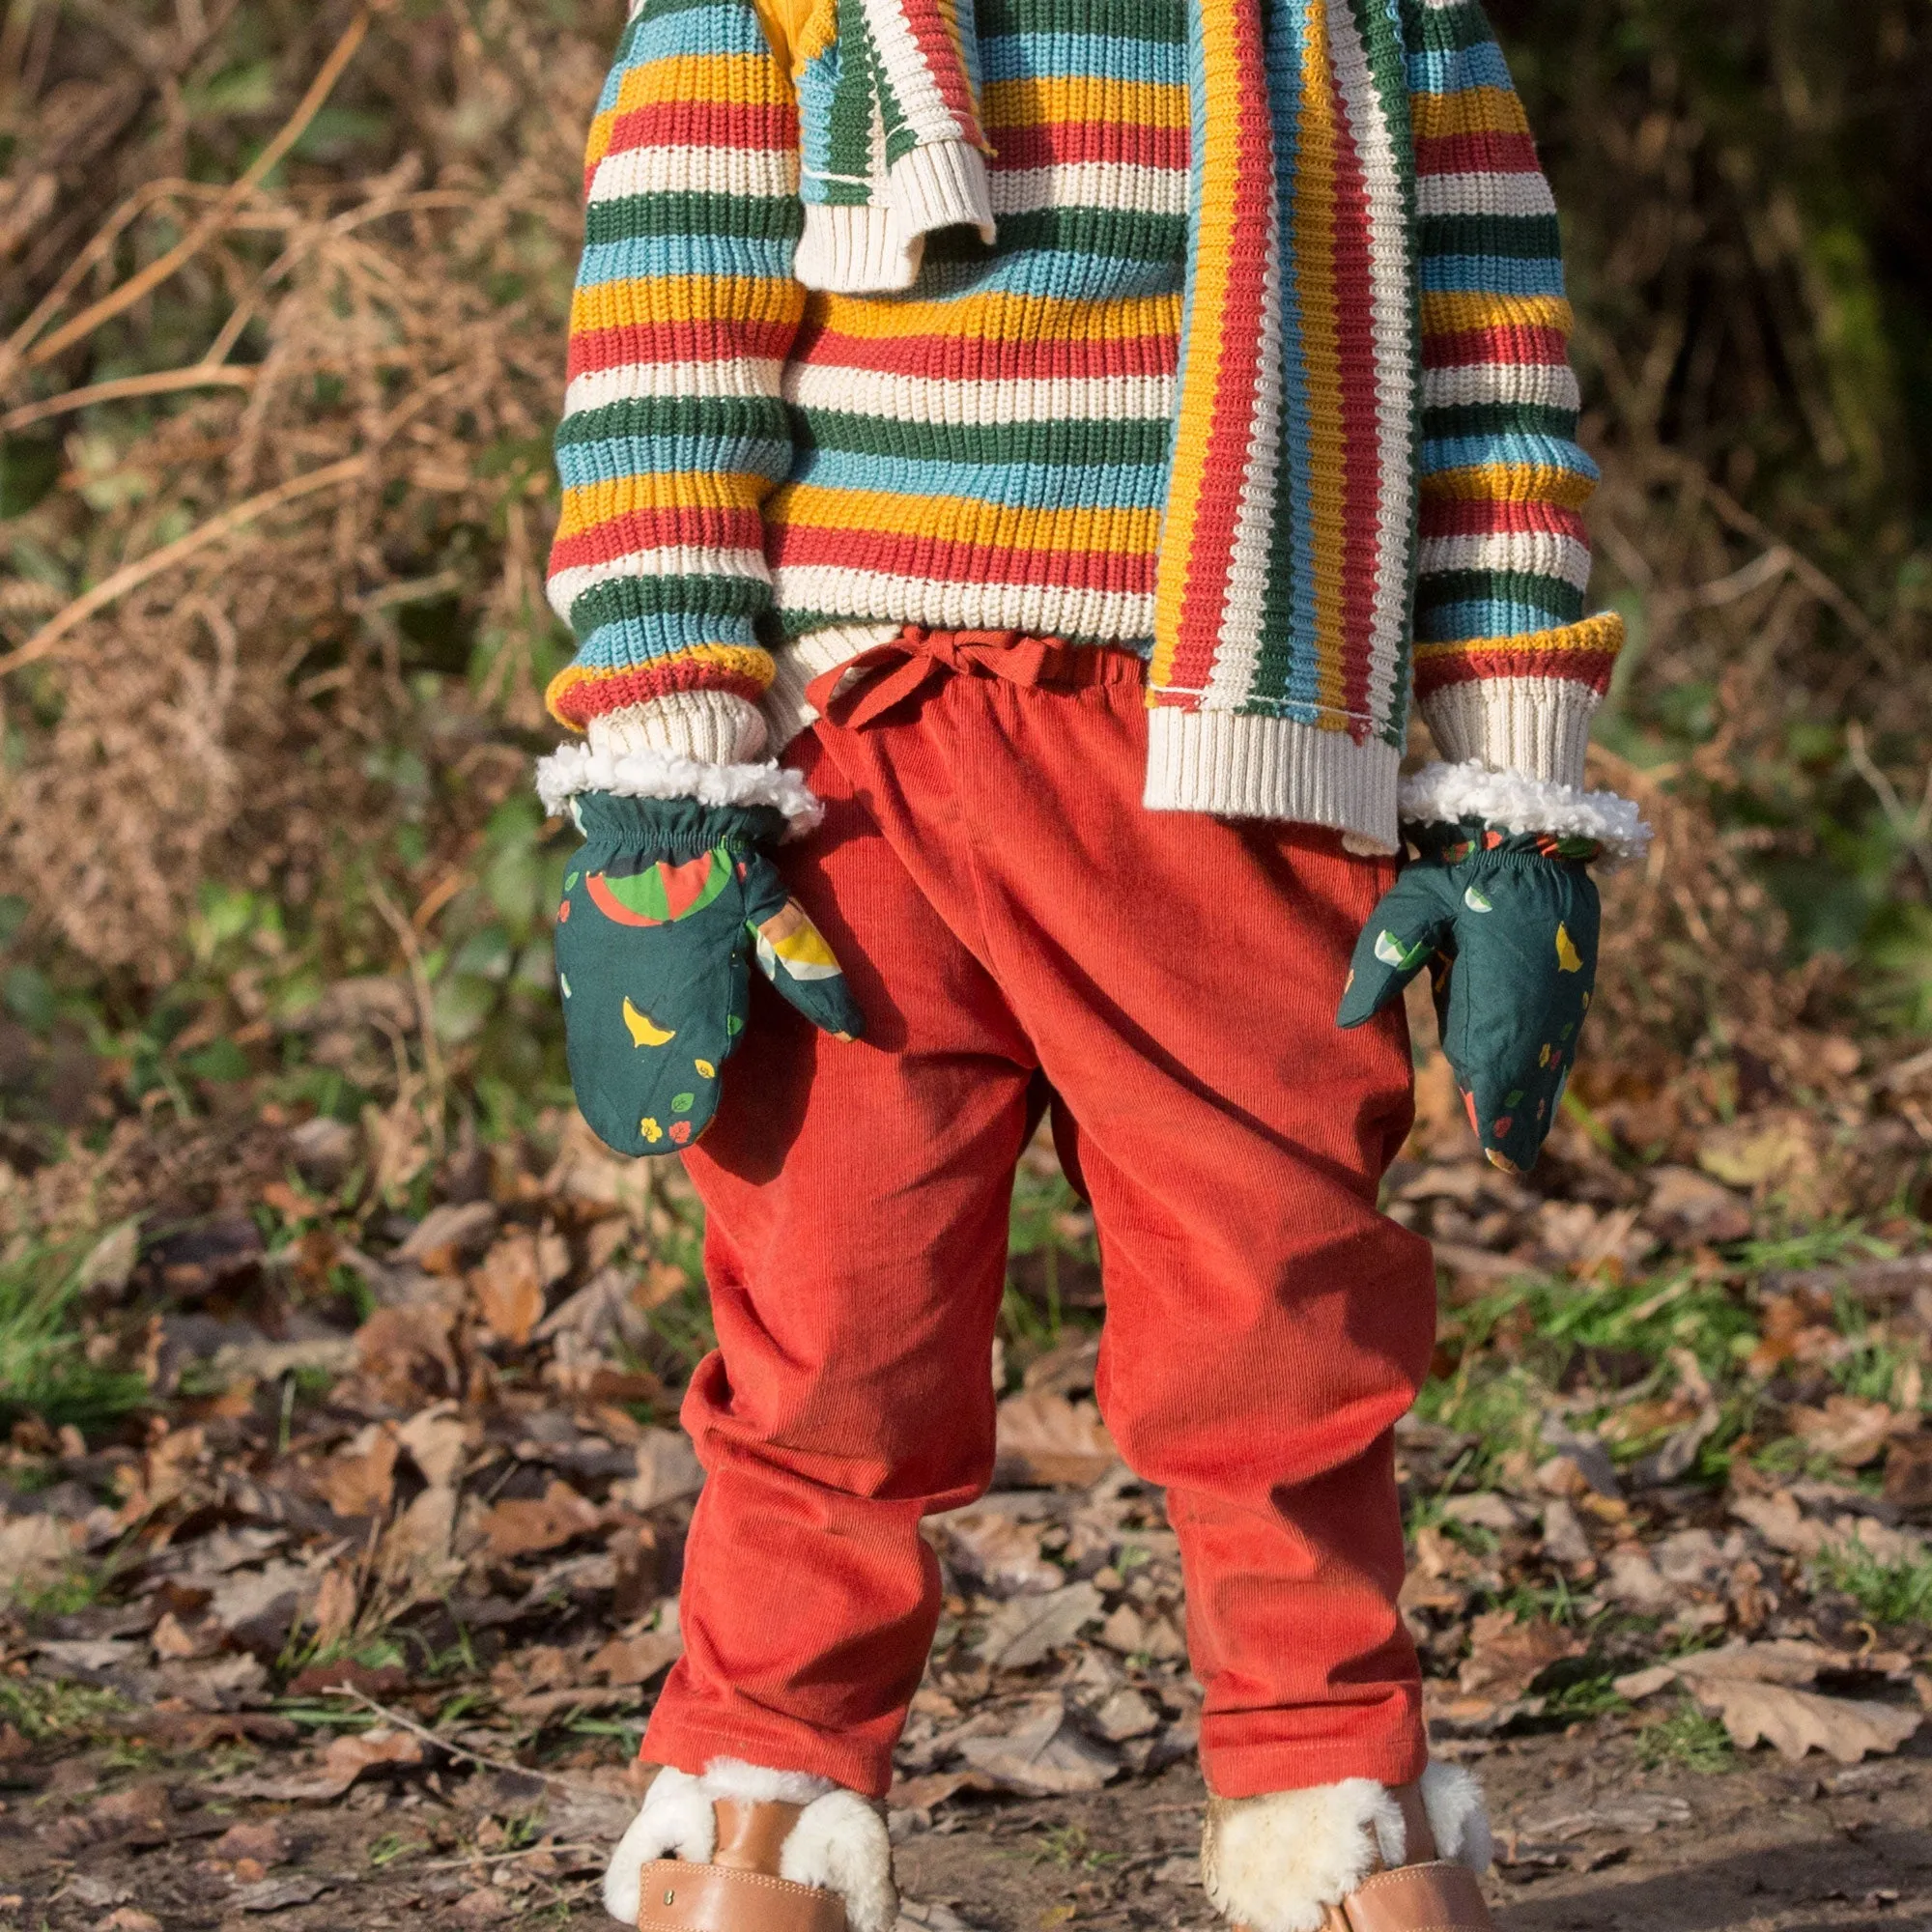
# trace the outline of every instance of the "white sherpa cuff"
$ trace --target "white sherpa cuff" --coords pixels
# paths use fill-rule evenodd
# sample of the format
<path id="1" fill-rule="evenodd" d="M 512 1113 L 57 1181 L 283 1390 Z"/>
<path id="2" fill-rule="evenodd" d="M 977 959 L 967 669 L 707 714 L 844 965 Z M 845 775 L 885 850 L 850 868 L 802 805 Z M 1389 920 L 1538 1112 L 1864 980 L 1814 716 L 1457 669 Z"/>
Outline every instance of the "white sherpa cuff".
<path id="1" fill-rule="evenodd" d="M 548 814 L 563 815 L 573 796 L 598 791 L 617 796 L 665 799 L 689 798 L 709 806 L 773 807 L 786 819 L 786 838 L 797 838 L 818 826 L 824 810 L 799 774 L 773 761 L 715 764 L 650 749 L 636 749 L 618 753 L 585 745 L 566 745 L 538 762 L 536 777 L 537 791 Z"/>
<path id="2" fill-rule="evenodd" d="M 1400 782 L 1398 815 L 1404 824 L 1453 823 L 1474 818 L 1501 832 L 1548 834 L 1595 839 L 1605 857 L 1615 860 L 1641 858 L 1653 835 L 1635 803 L 1610 791 L 1595 791 L 1470 763 L 1431 763 Z"/>

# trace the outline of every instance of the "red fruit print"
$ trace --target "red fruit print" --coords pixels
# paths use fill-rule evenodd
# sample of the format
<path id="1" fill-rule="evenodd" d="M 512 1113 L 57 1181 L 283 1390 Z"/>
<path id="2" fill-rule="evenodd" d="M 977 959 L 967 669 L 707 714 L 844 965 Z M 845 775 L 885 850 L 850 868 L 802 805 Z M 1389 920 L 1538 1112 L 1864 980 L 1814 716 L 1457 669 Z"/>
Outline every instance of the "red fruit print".
<path id="1" fill-rule="evenodd" d="M 1492 1133 L 1499 1138 L 1506 1137 L 1513 1125 L 1513 1116 L 1506 1116 L 1498 1119 L 1492 1123 Z"/>
<path id="2" fill-rule="evenodd" d="M 560 903 L 556 917 L 559 923 L 567 922 L 571 913 L 571 902 L 566 898 Z"/>
<path id="3" fill-rule="evenodd" d="M 690 1140 L 692 1131 L 690 1122 L 686 1121 L 679 1121 L 671 1123 L 668 1132 L 674 1144 L 683 1145 Z"/>
<path id="4" fill-rule="evenodd" d="M 1464 1089 L 1462 1095 L 1471 1129 L 1480 1135 L 1480 1127 L 1472 1092 Z"/>

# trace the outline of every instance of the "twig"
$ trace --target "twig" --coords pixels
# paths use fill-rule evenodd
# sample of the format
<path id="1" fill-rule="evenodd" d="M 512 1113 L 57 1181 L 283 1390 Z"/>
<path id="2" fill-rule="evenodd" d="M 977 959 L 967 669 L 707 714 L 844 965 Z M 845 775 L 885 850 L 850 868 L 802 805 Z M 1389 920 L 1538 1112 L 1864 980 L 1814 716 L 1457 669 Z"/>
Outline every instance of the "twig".
<path id="1" fill-rule="evenodd" d="M 39 366 L 126 309 L 175 273 L 222 229 L 228 218 L 280 162 L 319 112 L 368 32 L 372 16 L 366 9 L 356 14 L 322 67 L 292 116 L 204 219 L 176 244 L 127 281 L 34 346 L 17 353 L 25 367 Z"/>
<path id="2" fill-rule="evenodd" d="M 0 417 L 0 434 L 9 433 L 45 419 L 98 404 L 191 388 L 212 386 L 253 387 L 260 371 L 252 366 L 223 366 L 210 363 L 101 382 L 17 409 Z"/>
<path id="3" fill-rule="evenodd" d="M 1870 755 L 1862 724 L 1855 720 L 1846 726 L 1846 744 L 1851 763 L 1877 797 L 1886 819 L 1915 860 L 1927 882 L 1932 887 L 1932 775 L 1928 775 L 1925 797 L 1917 812 L 1910 811 L 1887 774 Z"/>
<path id="4" fill-rule="evenodd" d="M 398 1860 L 399 1875 L 412 1875 L 472 1866 L 479 1863 L 491 1865 L 546 1854 L 568 1856 L 585 1852 L 600 1853 L 606 1848 L 596 1842 L 558 1844 L 542 1843 L 516 1851 L 499 1853 L 476 1851 L 465 1857 L 405 1866 Z"/>
<path id="5" fill-rule="evenodd" d="M 237 504 L 181 538 L 124 566 L 66 607 L 14 651 L 0 659 L 0 677 L 46 657 L 63 638 L 109 604 L 191 554 L 284 504 L 362 475 L 370 459 L 362 453 L 301 475 Z"/>
<path id="6" fill-rule="evenodd" d="M 434 993 L 422 956 L 415 926 L 394 902 L 379 882 L 371 881 L 371 897 L 384 921 L 390 925 L 404 951 L 415 1001 L 430 1104 L 430 1132 L 439 1157 L 443 1150 L 443 1114 L 446 1092 L 445 1076 L 435 1029 Z"/>
<path id="7" fill-rule="evenodd" d="M 512 1775 L 532 1777 L 569 1790 L 582 1791 L 592 1788 L 583 1781 L 492 1756 L 449 1740 L 431 1728 L 381 1703 L 353 1686 L 325 1686 L 324 1694 L 351 1697 L 386 1721 L 395 1724 L 450 1753 L 490 1769 Z"/>

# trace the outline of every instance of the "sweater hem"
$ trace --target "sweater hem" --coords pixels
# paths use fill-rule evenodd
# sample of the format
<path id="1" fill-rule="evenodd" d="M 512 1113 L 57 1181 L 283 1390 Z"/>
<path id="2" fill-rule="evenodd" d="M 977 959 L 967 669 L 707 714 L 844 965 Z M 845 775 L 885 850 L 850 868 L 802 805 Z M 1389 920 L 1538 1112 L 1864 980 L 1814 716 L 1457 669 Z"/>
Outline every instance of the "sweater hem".
<path id="1" fill-rule="evenodd" d="M 1402 749 L 1379 738 L 1362 739 L 1287 719 L 1253 714 L 1160 707 L 1150 711 L 1148 769 L 1144 803 L 1150 810 L 1202 811 L 1224 817 L 1275 819 L 1332 828 L 1351 837 L 1351 848 L 1391 855 L 1400 849 L 1396 800 Z"/>

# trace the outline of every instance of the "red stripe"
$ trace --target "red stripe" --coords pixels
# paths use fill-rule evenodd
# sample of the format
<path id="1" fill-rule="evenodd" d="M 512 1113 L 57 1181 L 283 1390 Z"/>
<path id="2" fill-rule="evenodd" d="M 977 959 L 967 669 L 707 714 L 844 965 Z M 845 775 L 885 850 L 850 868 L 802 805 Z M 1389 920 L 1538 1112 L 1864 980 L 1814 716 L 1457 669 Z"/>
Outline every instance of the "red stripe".
<path id="1" fill-rule="evenodd" d="M 1423 539 L 1505 534 L 1558 534 L 1588 544 L 1587 530 L 1579 511 L 1548 501 L 1521 501 L 1511 499 L 1444 497 L 1425 499 L 1420 511 L 1420 534 Z"/>
<path id="2" fill-rule="evenodd" d="M 845 368 L 956 383 L 1176 375 L 1179 344 L 1179 330 L 1105 336 L 1090 340 L 1045 338 L 1009 341 L 966 335 L 921 333 L 871 339 L 846 334 L 809 321 L 800 331 L 792 361 L 836 369 Z"/>
<path id="3" fill-rule="evenodd" d="M 1459 332 L 1436 332 L 1424 335 L 1423 362 L 1426 369 L 1488 365 L 1533 366 L 1567 366 L 1568 355 L 1566 334 L 1560 329 L 1521 325 L 1496 327 Z"/>
<path id="4" fill-rule="evenodd" d="M 902 536 L 869 529 L 784 523 L 784 500 L 781 496 L 767 508 L 767 554 L 774 567 L 822 565 L 867 570 L 938 583 L 1022 585 L 1151 596 L 1154 584 L 1155 554 L 1101 550 L 1037 550 L 952 540 L 937 535 Z"/>
<path id="5" fill-rule="evenodd" d="M 1341 85 L 1330 64 L 1331 87 L 1338 143 L 1335 186 L 1335 241 L 1333 270 L 1338 305 L 1338 343 L 1343 439 L 1342 661 L 1344 702 L 1358 743 L 1371 730 L 1369 678 L 1379 557 L 1380 450 L 1368 189 Z"/>
<path id="6" fill-rule="evenodd" d="M 783 360 L 795 330 L 790 323 L 720 319 L 635 325 L 600 329 L 583 329 L 571 336 L 567 371 L 571 378 L 628 365 L 723 361 L 746 357 Z"/>
<path id="7" fill-rule="evenodd" d="M 990 171 L 999 173 L 1086 162 L 1111 162 L 1186 174 L 1189 166 L 1190 137 L 1187 128 L 1144 128 L 1127 122 L 1085 121 L 1034 123 L 999 132 L 999 151 Z"/>
<path id="8" fill-rule="evenodd" d="M 1589 650 L 1545 651 L 1480 645 L 1445 652 L 1438 657 L 1418 649 L 1414 666 L 1414 689 L 1419 697 L 1450 686 L 1513 678 L 1553 679 L 1586 686 L 1600 694 L 1607 690 L 1617 653 Z"/>
<path id="9" fill-rule="evenodd" d="M 961 53 L 955 38 L 937 9 L 924 0 L 897 0 L 898 10 L 919 52 L 924 75 L 935 85 L 962 135 L 978 144 L 983 143 L 975 106 L 968 89 Z"/>
<path id="10" fill-rule="evenodd" d="M 1416 139 L 1415 145 L 1417 177 L 1490 173 L 1502 174 L 1534 174 L 1540 169 L 1533 139 L 1527 135 L 1481 131 Z"/>
<path id="11" fill-rule="evenodd" d="M 620 115 L 612 123 L 605 158 L 622 152 L 648 147 L 679 149 L 704 147 L 734 148 L 759 152 L 794 150 L 798 140 L 798 115 L 789 103 L 737 104 L 674 100 L 650 103 Z"/>
<path id="12" fill-rule="evenodd" d="M 551 715 L 562 723 L 584 728 L 592 719 L 676 692 L 701 690 L 718 691 L 755 702 L 763 696 L 764 687 L 758 681 L 723 671 L 715 663 L 674 661 L 657 668 L 639 668 L 611 673 L 594 671 L 574 681 L 548 702 Z"/>
<path id="13" fill-rule="evenodd" d="M 764 542 L 763 522 L 756 507 L 681 505 L 629 510 L 553 543 L 549 573 L 608 563 L 629 554 L 673 547 L 690 547 L 721 552 L 761 554 Z"/>
<path id="14" fill-rule="evenodd" d="M 1264 62 L 1255 0 L 1236 0 L 1231 10 L 1236 41 L 1236 171 L 1230 214 L 1237 247 L 1218 330 L 1222 353 L 1220 366 L 1197 371 L 1193 380 L 1212 386 L 1214 412 L 1208 428 L 1202 493 L 1194 511 L 1174 653 L 1166 682 L 1185 692 L 1204 689 L 1212 673 L 1254 419 L 1263 345 L 1265 256 L 1277 213 Z"/>

